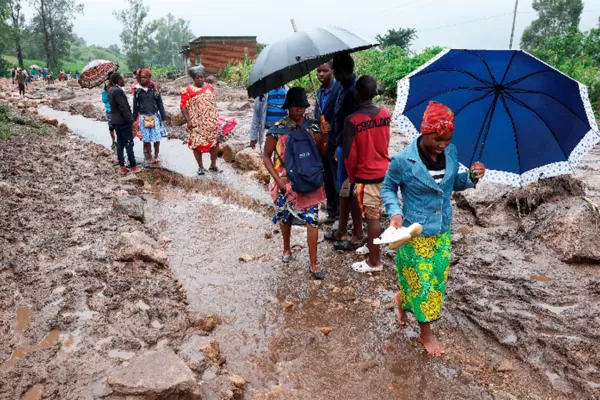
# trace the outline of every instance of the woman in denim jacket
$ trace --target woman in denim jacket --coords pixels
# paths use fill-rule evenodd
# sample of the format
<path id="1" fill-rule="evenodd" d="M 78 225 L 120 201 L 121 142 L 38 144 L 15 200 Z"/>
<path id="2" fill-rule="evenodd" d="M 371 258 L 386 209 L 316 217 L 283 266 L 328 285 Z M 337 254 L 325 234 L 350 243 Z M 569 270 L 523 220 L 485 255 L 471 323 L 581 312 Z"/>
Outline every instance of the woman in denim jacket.
<path id="1" fill-rule="evenodd" d="M 392 217 L 390 226 L 399 227 L 418 223 L 423 226 L 423 234 L 397 250 L 396 261 L 400 292 L 394 296 L 398 309 L 398 318 L 402 326 L 407 325 L 408 317 L 406 311 L 412 312 L 420 326 L 420 340 L 430 356 L 440 357 L 446 352 L 431 331 L 430 323 L 440 319 L 449 268 L 451 248 L 450 227 L 452 220 L 451 196 L 453 192 L 474 188 L 477 182 L 485 173 L 485 166 L 478 161 L 471 166 L 470 172 L 459 173 L 459 164 L 456 147 L 450 143 L 454 132 L 454 114 L 448 107 L 436 102 L 431 102 L 426 110 L 421 127 L 422 135 L 402 151 L 393 157 L 381 189 L 382 198 L 388 214 Z M 401 206 L 398 196 L 398 188 L 401 192 L 403 205 Z"/>

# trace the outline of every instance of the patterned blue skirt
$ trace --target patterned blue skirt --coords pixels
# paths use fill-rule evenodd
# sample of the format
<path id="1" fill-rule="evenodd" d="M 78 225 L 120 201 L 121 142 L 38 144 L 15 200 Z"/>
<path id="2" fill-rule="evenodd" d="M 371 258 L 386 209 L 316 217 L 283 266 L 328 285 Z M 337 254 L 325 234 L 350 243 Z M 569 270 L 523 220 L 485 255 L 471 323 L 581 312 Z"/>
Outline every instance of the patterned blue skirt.
<path id="1" fill-rule="evenodd" d="M 142 142 L 147 143 L 151 143 L 160 142 L 163 137 L 167 137 L 168 134 L 166 129 L 163 124 L 159 113 L 154 115 L 155 119 L 155 124 L 154 128 L 144 128 L 143 117 L 148 115 L 140 114 L 138 121 L 139 121 L 139 127 L 142 137 Z"/>
<path id="2" fill-rule="evenodd" d="M 319 205 L 306 209 L 300 210 L 296 210 L 293 205 L 287 201 L 287 195 L 279 192 L 275 208 L 275 214 L 272 220 L 273 223 L 289 224 L 294 217 L 301 219 L 309 225 L 318 229 L 318 223 Z"/>

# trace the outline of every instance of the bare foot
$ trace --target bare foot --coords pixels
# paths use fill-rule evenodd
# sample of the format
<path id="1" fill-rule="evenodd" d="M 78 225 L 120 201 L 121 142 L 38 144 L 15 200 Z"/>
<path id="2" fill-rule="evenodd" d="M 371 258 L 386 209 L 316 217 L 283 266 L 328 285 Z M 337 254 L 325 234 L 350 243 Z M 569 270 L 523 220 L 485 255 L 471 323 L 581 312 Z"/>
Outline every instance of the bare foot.
<path id="1" fill-rule="evenodd" d="M 398 310 L 397 317 L 400 324 L 400 325 L 404 327 L 408 325 L 408 317 L 407 313 L 403 310 L 400 297 L 400 293 L 396 293 L 395 295 L 394 293 L 394 301 L 396 305 Z"/>
<path id="2" fill-rule="evenodd" d="M 434 357 L 440 357 L 445 355 L 445 351 L 442 345 L 438 342 L 437 338 L 431 333 L 427 334 L 420 333 L 419 339 L 424 346 L 429 356 Z"/>

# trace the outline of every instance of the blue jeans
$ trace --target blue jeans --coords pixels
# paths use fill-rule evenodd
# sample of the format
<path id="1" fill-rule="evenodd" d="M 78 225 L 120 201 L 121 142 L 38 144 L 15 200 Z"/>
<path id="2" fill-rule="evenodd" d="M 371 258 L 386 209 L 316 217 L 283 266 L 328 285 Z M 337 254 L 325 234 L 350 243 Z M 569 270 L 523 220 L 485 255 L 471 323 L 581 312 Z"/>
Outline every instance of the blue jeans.
<path id="1" fill-rule="evenodd" d="M 114 126 L 116 135 L 117 145 L 117 154 L 119 165 L 124 168 L 125 164 L 124 155 L 124 150 L 126 150 L 128 159 L 129 161 L 129 165 L 131 168 L 136 166 L 136 161 L 133 149 L 134 148 L 133 135 L 133 130 L 131 124 L 115 124 Z"/>

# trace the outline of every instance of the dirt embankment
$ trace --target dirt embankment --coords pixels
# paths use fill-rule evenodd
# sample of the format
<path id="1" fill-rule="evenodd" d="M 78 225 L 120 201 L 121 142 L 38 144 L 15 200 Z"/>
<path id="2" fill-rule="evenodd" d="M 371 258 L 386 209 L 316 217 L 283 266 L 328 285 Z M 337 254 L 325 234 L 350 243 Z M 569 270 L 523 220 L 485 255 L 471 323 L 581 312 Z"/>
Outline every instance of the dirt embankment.
<path id="1" fill-rule="evenodd" d="M 0 143 L 0 259 L 0 399 L 78 399 L 165 398 L 169 393 L 179 399 L 199 399 L 204 390 L 197 383 L 206 369 L 213 369 L 219 375 L 224 361 L 219 354 L 219 344 L 208 335 L 220 321 L 220 317 L 191 315 L 186 305 L 186 294 L 170 271 L 164 246 L 170 239 L 162 237 L 144 224 L 144 181 L 137 177 L 118 178 L 112 152 L 102 146 L 90 143 L 52 127 L 34 128 L 39 123 L 26 121 L 19 125 L 8 124 L 9 128 L 21 132 Z M 244 380 L 223 376 L 216 390 L 238 395 Z"/>

